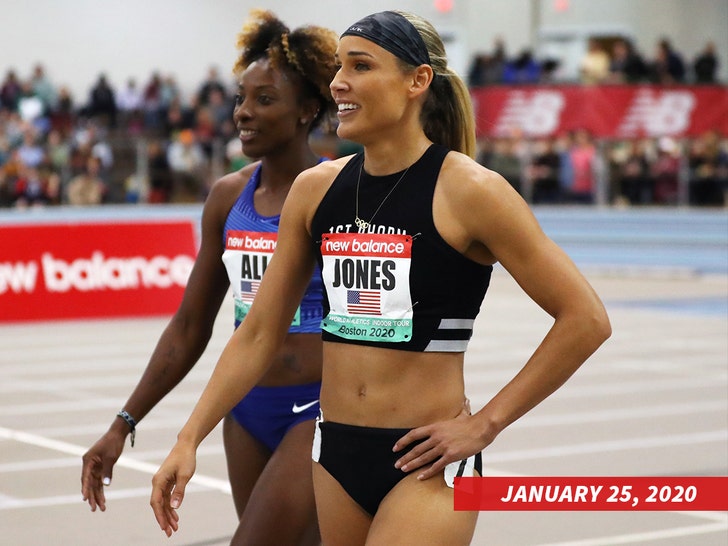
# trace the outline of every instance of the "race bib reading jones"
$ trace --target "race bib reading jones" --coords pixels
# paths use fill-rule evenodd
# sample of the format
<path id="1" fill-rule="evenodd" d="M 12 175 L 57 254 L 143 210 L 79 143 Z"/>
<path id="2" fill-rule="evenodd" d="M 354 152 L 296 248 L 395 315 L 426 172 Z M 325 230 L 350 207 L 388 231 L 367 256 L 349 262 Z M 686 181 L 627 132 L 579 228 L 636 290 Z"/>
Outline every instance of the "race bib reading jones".
<path id="1" fill-rule="evenodd" d="M 412 339 L 412 306 L 409 283 L 412 237 L 408 235 L 343 233 L 335 233 L 322 235 L 321 251 L 323 260 L 322 275 L 330 306 L 330 311 L 323 321 L 322 328 L 332 334 L 348 339 L 383 342 L 406 342 Z"/>
<path id="2" fill-rule="evenodd" d="M 225 242 L 225 250 L 222 258 L 227 271 L 233 293 L 235 304 L 235 320 L 241 323 L 247 314 L 252 304 L 263 276 L 277 243 L 277 232 L 258 232 L 230 230 L 226 233 Z M 292 325 L 296 326 L 300 324 L 300 306 L 296 312 Z"/>

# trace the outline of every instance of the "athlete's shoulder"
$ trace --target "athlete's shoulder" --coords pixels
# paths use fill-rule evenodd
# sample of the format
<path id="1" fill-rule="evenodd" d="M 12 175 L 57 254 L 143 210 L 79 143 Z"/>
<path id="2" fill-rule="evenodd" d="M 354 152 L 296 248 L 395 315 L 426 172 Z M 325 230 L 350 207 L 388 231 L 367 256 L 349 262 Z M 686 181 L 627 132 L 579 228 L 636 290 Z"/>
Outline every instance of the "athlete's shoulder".
<path id="1" fill-rule="evenodd" d="M 204 209 L 210 212 L 216 216 L 221 215 L 226 217 L 230 209 L 234 204 L 249 181 L 259 162 L 255 162 L 244 167 L 236 171 L 226 174 L 215 181 L 212 185 L 209 193 L 205 201 Z"/>
<path id="2" fill-rule="evenodd" d="M 332 182 L 336 177 L 343 167 L 353 156 L 350 155 L 339 158 L 323 161 L 299 174 L 296 181 L 300 180 L 306 183 L 313 184 L 319 182 Z"/>
<path id="3" fill-rule="evenodd" d="M 211 188 L 211 192 L 225 193 L 231 191 L 240 191 L 250 179 L 260 163 L 258 160 L 257 162 L 251 163 L 236 171 L 225 174 L 214 182 Z"/>
<path id="4" fill-rule="evenodd" d="M 322 162 L 314 166 L 301 172 L 296 178 L 290 192 L 298 194 L 304 193 L 314 200 L 319 200 L 331 185 L 345 164 L 350 160 L 352 156 L 347 156 Z"/>
<path id="5" fill-rule="evenodd" d="M 497 172 L 487 168 L 463 153 L 450 151 L 443 162 L 440 174 L 440 179 L 448 190 L 455 190 L 469 194 L 470 192 L 485 193 L 508 191 L 511 187 L 504 177 Z"/>

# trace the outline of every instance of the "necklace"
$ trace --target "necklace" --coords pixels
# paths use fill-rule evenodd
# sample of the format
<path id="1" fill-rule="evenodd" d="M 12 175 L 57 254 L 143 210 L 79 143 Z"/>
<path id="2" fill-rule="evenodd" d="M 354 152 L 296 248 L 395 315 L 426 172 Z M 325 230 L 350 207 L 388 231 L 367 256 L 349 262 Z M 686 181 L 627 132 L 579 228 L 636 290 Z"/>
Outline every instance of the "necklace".
<path id="1" fill-rule="evenodd" d="M 369 227 L 371 222 L 386 201 L 406 175 L 412 165 L 407 168 L 394 185 L 384 198 L 371 216 L 367 222 L 359 217 L 359 192 L 361 176 L 363 169 L 363 159 L 362 161 L 357 181 L 355 208 L 355 223 L 360 231 L 364 231 Z"/>

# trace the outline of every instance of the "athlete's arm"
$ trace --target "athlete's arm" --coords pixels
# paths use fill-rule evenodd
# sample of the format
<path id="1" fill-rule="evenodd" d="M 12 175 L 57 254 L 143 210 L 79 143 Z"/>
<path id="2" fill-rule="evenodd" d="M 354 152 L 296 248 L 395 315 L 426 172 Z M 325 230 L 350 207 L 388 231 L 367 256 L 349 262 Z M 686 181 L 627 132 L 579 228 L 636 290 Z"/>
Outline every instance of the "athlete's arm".
<path id="1" fill-rule="evenodd" d="M 180 305 L 163 332 L 139 381 L 123 407 L 139 424 L 151 409 L 183 379 L 196 363 L 210 340 L 215 319 L 228 288 L 228 283 L 221 257 L 223 249 L 222 241 L 225 218 L 240 189 L 240 183 L 231 179 L 239 174 L 234 172 L 214 184 L 203 208 L 201 227 L 202 233 L 200 247 Z M 104 486 L 111 483 L 113 468 L 123 450 L 126 437 L 130 431 L 128 424 L 117 416 L 105 434 L 84 454 L 81 479 L 83 499 L 89 503 L 92 511 L 98 508 L 105 510 Z"/>
<path id="2" fill-rule="evenodd" d="M 459 184 L 445 184 L 448 190 L 442 200 L 447 203 L 440 210 L 450 211 L 447 217 L 456 228 L 447 232 L 455 246 L 475 259 L 486 261 L 492 256 L 509 272 L 525 292 L 554 319 L 554 323 L 543 340 L 518 374 L 478 412 L 471 417 L 460 416 L 455 420 L 416 429 L 397 442 L 397 450 L 418 438 L 429 438 L 400 459 L 400 466 L 406 465 L 409 470 L 437 460 L 430 468 L 422 472 L 422 478 L 428 478 L 443 470 L 447 464 L 470 456 L 488 446 L 500 431 L 534 407 L 563 384 L 578 368 L 612 333 L 603 303 L 566 253 L 544 234 L 528 206 L 502 176 L 457 157 L 454 162 L 451 153 L 447 160 L 452 167 L 447 175 L 449 181 L 458 180 Z"/>
<path id="3" fill-rule="evenodd" d="M 306 229 L 309 209 L 317 203 L 308 187 L 308 177 L 302 174 L 295 181 L 288 195 L 281 214 L 277 246 L 246 319 L 230 338 L 217 363 L 213 373 L 190 417 L 179 433 L 177 442 L 154 477 L 150 503 L 161 528 L 169 537 L 177 528 L 177 509 L 183 500 L 185 487 L 195 471 L 195 453 L 198 446 L 223 417 L 263 376 L 286 335 L 293 316 L 312 275 L 315 263 L 310 234 Z"/>

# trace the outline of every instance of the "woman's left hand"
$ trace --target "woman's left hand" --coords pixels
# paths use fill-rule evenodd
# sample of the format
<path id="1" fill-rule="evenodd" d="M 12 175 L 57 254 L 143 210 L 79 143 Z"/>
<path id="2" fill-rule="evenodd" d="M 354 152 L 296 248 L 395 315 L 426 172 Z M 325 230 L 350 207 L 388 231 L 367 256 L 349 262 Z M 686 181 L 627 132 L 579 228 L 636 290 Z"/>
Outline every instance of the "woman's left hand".
<path id="1" fill-rule="evenodd" d="M 417 477 L 421 480 L 427 479 L 442 472 L 448 464 L 465 459 L 481 451 L 492 442 L 493 437 L 486 440 L 483 435 L 482 425 L 470 415 L 469 405 L 467 401 L 462 411 L 456 418 L 416 428 L 410 431 L 396 442 L 393 451 L 398 452 L 414 441 L 424 440 L 395 462 L 395 467 L 405 472 L 409 472 L 432 463 L 429 467 L 423 470 Z"/>

